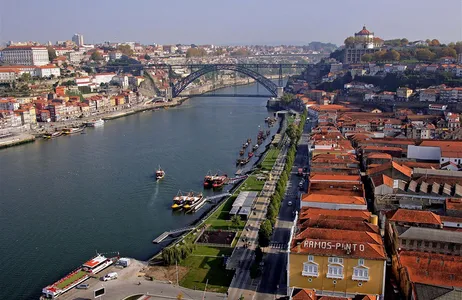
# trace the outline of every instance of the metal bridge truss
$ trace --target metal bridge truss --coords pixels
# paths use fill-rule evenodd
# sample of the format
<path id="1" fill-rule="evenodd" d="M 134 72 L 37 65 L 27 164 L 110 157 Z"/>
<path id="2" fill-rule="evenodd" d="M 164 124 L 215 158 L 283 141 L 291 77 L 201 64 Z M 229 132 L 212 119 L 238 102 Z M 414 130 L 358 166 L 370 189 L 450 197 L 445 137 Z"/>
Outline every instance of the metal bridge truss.
<path id="1" fill-rule="evenodd" d="M 273 96 L 277 97 L 277 90 L 278 86 L 273 82 L 264 76 L 257 72 L 251 69 L 247 65 L 235 64 L 212 64 L 210 65 L 202 65 L 203 67 L 196 71 L 192 72 L 186 77 L 181 80 L 172 86 L 172 96 L 177 97 L 187 86 L 198 78 L 206 74 L 211 72 L 215 72 L 225 70 L 238 72 L 246 75 L 252 78 L 256 81 L 264 86 Z M 280 74 L 282 74 L 282 69 L 281 65 L 277 65 L 280 69 Z"/>

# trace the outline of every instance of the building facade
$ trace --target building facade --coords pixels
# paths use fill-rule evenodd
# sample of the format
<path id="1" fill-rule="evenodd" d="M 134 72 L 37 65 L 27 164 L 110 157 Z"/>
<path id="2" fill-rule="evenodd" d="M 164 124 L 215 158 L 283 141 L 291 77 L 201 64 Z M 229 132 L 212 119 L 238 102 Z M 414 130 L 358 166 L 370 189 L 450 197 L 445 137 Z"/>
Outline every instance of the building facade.
<path id="1" fill-rule="evenodd" d="M 361 59 L 364 54 L 372 54 L 380 50 L 383 42 L 380 38 L 375 37 L 373 32 L 371 32 L 364 26 L 362 30 L 355 34 L 354 38 L 354 42 L 345 46 L 345 54 L 343 62 L 347 64 L 360 63 Z"/>
<path id="2" fill-rule="evenodd" d="M 11 46 L 2 50 L 2 60 L 7 64 L 14 65 L 39 66 L 48 65 L 49 61 L 48 51 L 46 47 L 38 46 Z"/>
<path id="3" fill-rule="evenodd" d="M 78 34 L 77 33 L 73 35 L 72 40 L 78 47 L 79 45 L 79 47 L 84 45 L 84 41 L 83 36 L 84 35 Z"/>

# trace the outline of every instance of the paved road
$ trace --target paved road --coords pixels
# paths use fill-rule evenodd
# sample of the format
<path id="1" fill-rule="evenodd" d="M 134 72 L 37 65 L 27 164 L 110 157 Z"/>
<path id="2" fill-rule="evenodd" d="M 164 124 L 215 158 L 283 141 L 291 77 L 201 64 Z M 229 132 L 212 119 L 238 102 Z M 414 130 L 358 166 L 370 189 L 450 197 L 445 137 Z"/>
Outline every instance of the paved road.
<path id="1" fill-rule="evenodd" d="M 274 299 L 275 295 L 283 296 L 287 294 L 287 245 L 290 238 L 290 231 L 293 224 L 295 211 L 298 211 L 300 207 L 300 193 L 302 192 L 299 186 L 301 178 L 298 174 L 298 168 L 308 167 L 309 160 L 308 147 L 309 133 L 311 130 L 311 124 L 306 124 L 301 138 L 297 147 L 297 152 L 287 187 L 285 197 L 284 197 L 272 237 L 271 246 L 265 257 L 265 265 L 262 277 L 263 279 L 260 285 L 255 299 Z M 307 184 L 306 179 L 303 188 L 306 192 Z M 292 205 L 287 205 L 290 200 Z"/>
<path id="2" fill-rule="evenodd" d="M 146 265 L 146 263 L 132 260 L 132 264 L 128 267 L 123 269 L 119 269 L 115 267 L 111 267 L 98 274 L 96 278 L 92 278 L 86 281 L 91 287 L 87 290 L 79 290 L 74 288 L 60 297 L 60 299 L 67 300 L 73 300 L 94 299 L 94 290 L 104 286 L 106 292 L 102 299 L 123 299 L 131 295 L 138 294 L 151 295 L 151 299 L 176 299 L 181 294 L 184 300 L 195 299 L 221 300 L 226 299 L 226 295 L 217 293 L 212 293 L 206 292 L 204 297 L 204 291 L 187 289 L 168 283 L 157 281 L 148 281 L 141 277 L 137 277 L 140 268 Z M 99 278 L 110 272 L 118 272 L 118 279 L 104 282 Z"/>

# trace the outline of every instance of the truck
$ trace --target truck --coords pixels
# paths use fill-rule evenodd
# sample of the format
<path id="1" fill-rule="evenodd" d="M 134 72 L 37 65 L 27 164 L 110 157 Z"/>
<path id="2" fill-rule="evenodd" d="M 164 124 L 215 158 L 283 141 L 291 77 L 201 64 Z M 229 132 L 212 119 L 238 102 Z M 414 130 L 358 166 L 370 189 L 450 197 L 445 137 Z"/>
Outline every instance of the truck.
<path id="1" fill-rule="evenodd" d="M 120 258 L 118 262 L 118 266 L 119 265 L 125 268 L 126 267 L 128 267 L 130 265 L 131 261 L 129 258 Z"/>

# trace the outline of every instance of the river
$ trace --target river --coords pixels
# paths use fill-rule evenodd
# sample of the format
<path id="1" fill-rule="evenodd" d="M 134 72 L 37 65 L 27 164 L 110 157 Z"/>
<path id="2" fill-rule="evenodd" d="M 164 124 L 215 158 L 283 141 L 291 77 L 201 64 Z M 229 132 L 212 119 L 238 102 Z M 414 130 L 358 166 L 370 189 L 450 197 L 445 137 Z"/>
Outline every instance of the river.
<path id="1" fill-rule="evenodd" d="M 267 98 L 241 98 L 197 97 L 188 100 L 179 107 L 141 113 L 106 122 L 102 128 L 87 128 L 86 133 L 62 137 L 48 141 L 42 140 L 0 151 L 0 266 L 0 299 L 33 299 L 38 297 L 42 288 L 60 278 L 94 255 L 97 251 L 101 253 L 118 252 L 123 256 L 146 260 L 160 248 L 150 242 L 164 231 L 185 226 L 194 221 L 202 212 L 191 215 L 172 214 L 170 207 L 174 196 L 179 189 L 201 191 L 203 176 L 210 170 L 220 170 L 231 175 L 236 171 L 235 162 L 241 145 L 249 137 L 255 141 L 259 126 L 266 129 L 264 118 L 271 114 L 266 108 Z M 152 176 L 159 164 L 166 172 L 166 178 L 156 183 Z M 256 93 L 257 85 L 237 87 L 237 92 L 243 94 Z M 235 88 L 225 88 L 215 93 L 234 93 Z"/>

